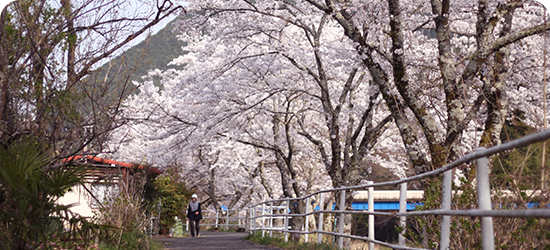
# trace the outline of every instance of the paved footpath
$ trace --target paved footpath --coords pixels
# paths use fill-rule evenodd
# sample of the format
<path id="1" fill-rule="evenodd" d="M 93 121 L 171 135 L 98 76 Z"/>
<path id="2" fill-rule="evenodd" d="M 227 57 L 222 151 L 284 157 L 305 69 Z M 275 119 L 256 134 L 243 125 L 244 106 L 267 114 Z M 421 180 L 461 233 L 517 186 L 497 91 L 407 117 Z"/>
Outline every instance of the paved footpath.
<path id="1" fill-rule="evenodd" d="M 220 249 L 227 250 L 279 250 L 279 248 L 266 246 L 243 240 L 247 233 L 216 232 L 215 232 L 201 232 L 201 236 L 196 238 L 188 237 L 178 237 L 158 236 L 154 238 L 159 241 L 164 245 L 166 250 L 188 250 L 186 249 L 199 250 L 203 249 L 206 250 L 216 250 Z"/>

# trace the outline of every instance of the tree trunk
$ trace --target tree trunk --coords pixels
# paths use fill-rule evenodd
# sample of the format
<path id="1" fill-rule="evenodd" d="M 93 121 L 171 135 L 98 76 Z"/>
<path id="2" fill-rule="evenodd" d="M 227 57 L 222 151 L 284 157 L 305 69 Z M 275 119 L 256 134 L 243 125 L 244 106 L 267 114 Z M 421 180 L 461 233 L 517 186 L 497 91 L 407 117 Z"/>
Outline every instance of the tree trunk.
<path id="1" fill-rule="evenodd" d="M 67 80 L 68 90 L 76 83 L 75 63 L 76 53 L 76 44 L 78 37 L 74 30 L 74 23 L 72 15 L 72 11 L 71 0 L 61 0 L 62 6 L 64 10 L 64 16 L 66 20 L 67 24 Z"/>
<path id="2" fill-rule="evenodd" d="M 506 119 L 508 107 L 508 99 L 506 93 L 506 81 L 508 77 L 508 68 L 506 65 L 509 55 L 509 51 L 508 47 L 504 47 L 496 52 L 495 57 L 494 64 L 492 68 L 491 76 L 485 78 L 483 91 L 487 97 L 487 111 L 488 115 L 485 124 L 485 128 L 480 140 L 480 146 L 485 147 L 490 147 L 500 145 L 501 141 L 500 135 Z M 501 37 L 509 34 L 511 30 L 513 15 L 514 11 L 510 11 L 503 19 L 503 27 L 499 35 Z"/>

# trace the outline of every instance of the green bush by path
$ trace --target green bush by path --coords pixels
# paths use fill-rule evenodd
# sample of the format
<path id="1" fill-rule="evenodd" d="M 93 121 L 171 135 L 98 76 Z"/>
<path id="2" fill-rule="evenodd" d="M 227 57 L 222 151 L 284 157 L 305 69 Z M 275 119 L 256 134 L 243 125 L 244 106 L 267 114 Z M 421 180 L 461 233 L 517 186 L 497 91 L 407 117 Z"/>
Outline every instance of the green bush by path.
<path id="1" fill-rule="evenodd" d="M 186 207 L 192 194 L 186 187 L 182 176 L 177 168 L 172 166 L 168 166 L 163 173 L 152 182 L 154 190 L 149 194 L 148 201 L 149 205 L 147 205 L 151 210 L 155 211 L 154 215 L 156 216 L 159 211 L 154 209 L 160 199 L 161 204 L 160 211 L 160 223 L 159 234 L 164 235 L 169 234 L 170 229 L 175 227 L 176 223 L 176 216 L 185 220 Z"/>

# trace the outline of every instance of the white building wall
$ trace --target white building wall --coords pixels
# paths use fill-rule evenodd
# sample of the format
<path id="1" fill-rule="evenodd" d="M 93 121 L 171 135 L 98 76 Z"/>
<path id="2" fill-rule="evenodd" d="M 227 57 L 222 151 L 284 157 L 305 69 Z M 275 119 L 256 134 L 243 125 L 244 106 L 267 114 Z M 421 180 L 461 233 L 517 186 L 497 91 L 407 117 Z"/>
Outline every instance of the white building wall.
<path id="1" fill-rule="evenodd" d="M 87 192 L 81 185 L 73 187 L 71 191 L 67 193 L 62 197 L 58 201 L 58 203 L 64 205 L 74 205 L 70 209 L 71 212 L 76 213 L 84 217 L 93 217 L 94 213 L 92 212 L 96 209 L 92 207 L 91 196 Z M 89 183 L 84 185 L 90 185 Z"/>

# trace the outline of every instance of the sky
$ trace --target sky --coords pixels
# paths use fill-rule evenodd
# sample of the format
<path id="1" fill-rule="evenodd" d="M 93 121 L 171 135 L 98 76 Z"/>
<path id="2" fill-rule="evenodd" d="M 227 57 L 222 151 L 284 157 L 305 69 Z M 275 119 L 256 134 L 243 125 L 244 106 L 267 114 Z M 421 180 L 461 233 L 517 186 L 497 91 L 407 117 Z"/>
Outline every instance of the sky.
<path id="1" fill-rule="evenodd" d="M 164 28 L 168 23 L 176 18 L 177 15 L 172 15 L 164 19 L 156 25 L 150 30 L 151 34 L 152 35 L 156 33 L 160 30 Z M 143 2 L 149 3 L 148 1 L 140 0 L 128 0 L 133 8 L 139 8 L 140 6 L 144 8 L 151 7 L 149 6 L 144 6 Z M 146 32 L 132 42 L 130 47 L 134 45 L 136 45 L 145 39 L 149 34 Z M 187 4 L 185 1 L 181 0 L 172 0 L 172 1 L 176 6 L 179 5 L 186 6 Z M 130 13 L 136 11 L 134 10 L 128 10 Z M 161 0 L 156 0 L 159 1 L 163 1 Z"/>

